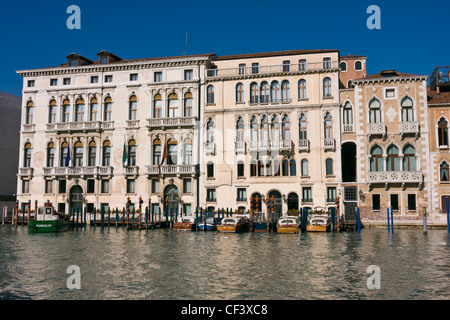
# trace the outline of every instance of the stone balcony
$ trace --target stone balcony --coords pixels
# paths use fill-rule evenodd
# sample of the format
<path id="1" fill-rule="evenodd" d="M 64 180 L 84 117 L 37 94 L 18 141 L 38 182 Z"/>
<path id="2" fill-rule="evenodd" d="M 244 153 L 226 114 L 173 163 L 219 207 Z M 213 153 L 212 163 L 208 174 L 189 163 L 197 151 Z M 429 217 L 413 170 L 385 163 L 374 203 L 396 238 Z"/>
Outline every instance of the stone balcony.
<path id="1" fill-rule="evenodd" d="M 157 176 L 161 173 L 161 176 L 167 176 L 174 175 L 178 177 L 182 175 L 188 175 L 195 176 L 198 171 L 198 165 L 160 165 L 162 166 L 154 165 L 145 166 L 145 174 L 150 177 L 153 176 Z"/>
<path id="2" fill-rule="evenodd" d="M 345 133 L 352 133 L 354 131 L 353 126 L 353 124 L 343 124 L 342 128 L 342 132 Z"/>
<path id="3" fill-rule="evenodd" d="M 369 184 L 378 183 L 384 183 L 387 189 L 388 184 L 397 183 L 402 184 L 403 188 L 406 183 L 412 183 L 422 185 L 424 177 L 422 172 L 418 171 L 377 171 L 373 172 L 368 172 L 368 176 L 367 181 Z"/>
<path id="4" fill-rule="evenodd" d="M 172 118 L 157 118 L 147 119 L 147 125 L 146 125 L 149 130 L 156 129 L 175 128 L 179 128 L 194 127 L 195 123 L 195 117 L 176 117 Z"/>
<path id="5" fill-rule="evenodd" d="M 96 176 L 94 177 L 105 176 L 112 177 L 113 173 L 113 167 L 109 166 L 84 166 L 82 167 L 53 167 L 43 168 L 43 175 L 46 176 L 53 176 L 51 177 L 62 176 L 68 177 L 75 176 Z"/>
<path id="6" fill-rule="evenodd" d="M 243 141 L 239 141 L 235 142 L 235 153 L 238 154 L 245 154 L 246 147 L 246 143 Z"/>
<path id="7" fill-rule="evenodd" d="M 326 138 L 324 139 L 323 140 L 323 144 L 324 150 L 334 150 L 335 148 L 335 139 Z"/>
<path id="8" fill-rule="evenodd" d="M 375 135 L 386 135 L 386 126 L 384 122 L 379 122 L 381 123 L 369 123 L 367 129 L 367 134 L 370 136 L 368 137 Z"/>
<path id="9" fill-rule="evenodd" d="M 85 121 L 83 122 L 67 122 L 51 123 L 47 124 L 47 132 L 77 132 L 79 131 L 84 132 L 93 131 L 97 131 L 108 129 L 114 129 L 114 121 Z"/>
<path id="10" fill-rule="evenodd" d="M 24 133 L 34 133 L 35 131 L 35 124 L 22 124 L 22 128 L 21 132 Z"/>
<path id="11" fill-rule="evenodd" d="M 34 168 L 28 167 L 20 167 L 18 171 L 18 175 L 23 177 L 26 176 L 32 176 L 33 174 Z"/>
<path id="12" fill-rule="evenodd" d="M 212 142 L 206 143 L 205 144 L 205 153 L 208 155 L 214 155 L 216 151 L 216 144 Z"/>
<path id="13" fill-rule="evenodd" d="M 410 121 L 408 122 L 401 122 L 400 125 L 400 132 L 402 136 L 409 134 L 414 135 L 417 137 L 419 134 L 419 125 L 417 121 Z"/>
<path id="14" fill-rule="evenodd" d="M 270 141 L 270 147 L 272 151 L 288 151 L 292 150 L 292 141 L 290 140 L 274 140 Z"/>
<path id="15" fill-rule="evenodd" d="M 310 146 L 309 141 L 308 139 L 300 139 L 299 141 L 298 139 L 298 144 L 297 149 L 300 151 L 308 151 L 310 150 Z"/>

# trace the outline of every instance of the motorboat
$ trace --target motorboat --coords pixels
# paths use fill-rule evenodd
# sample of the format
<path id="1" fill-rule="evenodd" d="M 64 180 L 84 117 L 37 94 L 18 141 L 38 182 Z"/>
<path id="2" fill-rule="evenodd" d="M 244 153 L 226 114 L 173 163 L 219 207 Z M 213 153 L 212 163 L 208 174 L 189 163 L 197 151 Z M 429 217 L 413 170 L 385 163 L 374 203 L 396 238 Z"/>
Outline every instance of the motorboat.
<path id="1" fill-rule="evenodd" d="M 173 225 L 173 229 L 179 231 L 193 231 L 195 228 L 195 216 L 182 216 L 177 219 L 177 220 Z"/>
<path id="2" fill-rule="evenodd" d="M 242 216 L 236 215 L 237 216 L 223 218 L 219 224 L 217 226 L 217 231 L 222 232 L 235 233 L 239 232 L 244 231 L 247 229 L 247 222 L 248 222 L 247 218 Z"/>
<path id="3" fill-rule="evenodd" d="M 326 214 L 313 214 L 310 219 L 307 226 L 307 231 L 310 232 L 324 232 L 331 231 L 331 222 L 330 217 Z"/>
<path id="4" fill-rule="evenodd" d="M 292 216 L 286 216 L 279 218 L 279 219 L 277 223 L 277 232 L 280 233 L 298 233 L 298 231 L 300 223 L 297 218 L 298 217 Z"/>

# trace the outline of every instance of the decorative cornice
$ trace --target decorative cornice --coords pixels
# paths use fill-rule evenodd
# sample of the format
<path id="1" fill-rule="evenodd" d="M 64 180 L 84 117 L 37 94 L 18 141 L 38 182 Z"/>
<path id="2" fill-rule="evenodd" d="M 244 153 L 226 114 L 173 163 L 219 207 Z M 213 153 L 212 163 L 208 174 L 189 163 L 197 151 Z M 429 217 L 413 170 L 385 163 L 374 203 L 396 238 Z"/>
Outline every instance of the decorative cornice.
<path id="1" fill-rule="evenodd" d="M 383 83 L 404 82 L 422 81 L 426 81 L 428 77 L 426 76 L 404 76 L 402 77 L 394 77 L 372 78 L 360 79 L 352 80 L 352 84 L 370 84 Z"/>

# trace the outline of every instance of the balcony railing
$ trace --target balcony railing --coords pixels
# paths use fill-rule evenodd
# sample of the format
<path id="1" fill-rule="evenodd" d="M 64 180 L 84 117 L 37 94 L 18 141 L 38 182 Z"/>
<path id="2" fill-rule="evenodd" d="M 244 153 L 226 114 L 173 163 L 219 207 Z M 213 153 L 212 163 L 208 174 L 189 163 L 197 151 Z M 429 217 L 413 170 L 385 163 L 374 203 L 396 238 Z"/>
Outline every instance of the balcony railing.
<path id="1" fill-rule="evenodd" d="M 113 168 L 109 166 L 86 166 L 82 167 L 51 167 L 43 168 L 43 172 L 44 176 L 57 176 L 86 175 L 93 175 L 98 176 L 104 175 L 111 176 L 113 172 Z"/>
<path id="2" fill-rule="evenodd" d="M 215 154 L 216 148 L 216 144 L 211 142 L 207 143 L 205 143 L 205 150 L 206 154 L 211 155 L 211 154 Z"/>
<path id="3" fill-rule="evenodd" d="M 327 138 L 323 139 L 323 145 L 325 150 L 331 150 L 335 148 L 335 140 L 331 138 Z"/>
<path id="4" fill-rule="evenodd" d="M 139 120 L 126 120 L 126 124 L 127 128 L 132 128 L 130 129 L 139 128 Z"/>
<path id="5" fill-rule="evenodd" d="M 293 99 L 289 98 L 282 98 L 276 99 L 278 98 L 273 98 L 261 99 L 261 97 L 257 97 L 259 96 L 255 97 L 251 97 L 250 101 L 248 102 L 252 105 L 267 104 L 274 104 L 287 103 L 291 103 Z"/>
<path id="6" fill-rule="evenodd" d="M 297 147 L 299 151 L 308 151 L 309 149 L 309 140 L 307 139 L 301 139 L 299 140 L 298 141 L 298 145 Z"/>
<path id="7" fill-rule="evenodd" d="M 291 150 L 292 148 L 292 144 L 291 140 L 271 140 L 270 143 L 271 150 L 279 150 L 283 151 L 284 150 Z"/>
<path id="8" fill-rule="evenodd" d="M 386 127 L 385 123 L 379 122 L 381 123 L 369 123 L 368 126 L 368 134 L 371 135 L 382 135 L 386 134 Z"/>
<path id="9" fill-rule="evenodd" d="M 47 124 L 47 131 L 57 131 L 61 132 L 65 131 L 69 132 L 74 131 L 98 131 L 101 129 L 110 129 L 114 128 L 114 121 L 86 121 L 84 122 L 67 122 L 51 123 Z"/>
<path id="10" fill-rule="evenodd" d="M 258 142 L 256 141 L 249 141 L 249 151 L 255 152 L 253 151 L 258 151 Z"/>
<path id="11" fill-rule="evenodd" d="M 245 147 L 246 145 L 244 141 L 239 141 L 235 142 L 235 152 L 238 153 L 245 153 Z"/>
<path id="12" fill-rule="evenodd" d="M 343 124 L 343 132 L 345 133 L 349 133 L 353 132 L 353 124 Z"/>
<path id="13" fill-rule="evenodd" d="M 371 183 L 423 183 L 423 173 L 419 171 L 377 171 L 375 172 L 368 172 L 368 182 Z"/>
<path id="14" fill-rule="evenodd" d="M 174 175 L 187 174 L 192 175 L 197 173 L 197 166 L 195 165 L 160 165 L 162 166 L 154 165 L 148 165 L 150 166 L 145 166 L 145 174 L 148 175 L 157 175 L 161 172 L 161 175 Z"/>
<path id="15" fill-rule="evenodd" d="M 256 74 L 269 74 L 273 73 L 296 72 L 302 72 L 322 70 L 329 70 L 333 69 L 338 68 L 338 61 L 327 61 L 325 62 L 318 62 L 306 63 L 283 65 L 284 64 L 273 65 L 269 65 L 238 67 L 234 68 L 212 69 L 208 69 L 206 73 L 206 77 L 211 78 L 217 77 L 238 76 L 242 76 Z"/>
<path id="16" fill-rule="evenodd" d="M 31 176 L 33 173 L 33 169 L 35 168 L 27 167 L 22 167 L 20 168 L 19 169 L 19 175 L 22 176 Z"/>
<path id="17" fill-rule="evenodd" d="M 407 122 L 401 122 L 400 125 L 400 132 L 402 135 L 407 134 L 413 134 L 418 135 L 419 133 L 419 125 L 417 121 L 409 121 Z"/>
<path id="18" fill-rule="evenodd" d="M 128 166 L 124 167 L 124 173 L 127 175 L 136 175 L 134 176 L 138 175 L 138 173 L 139 167 L 135 166 Z"/>
<path id="19" fill-rule="evenodd" d="M 22 132 L 26 132 L 30 133 L 35 132 L 35 124 L 23 124 L 22 127 Z"/>
<path id="20" fill-rule="evenodd" d="M 173 118 L 163 118 L 147 119 L 147 126 L 149 129 L 156 128 L 160 128 L 173 127 L 177 128 L 182 127 L 189 127 L 194 126 L 195 122 L 195 117 L 177 117 Z"/>

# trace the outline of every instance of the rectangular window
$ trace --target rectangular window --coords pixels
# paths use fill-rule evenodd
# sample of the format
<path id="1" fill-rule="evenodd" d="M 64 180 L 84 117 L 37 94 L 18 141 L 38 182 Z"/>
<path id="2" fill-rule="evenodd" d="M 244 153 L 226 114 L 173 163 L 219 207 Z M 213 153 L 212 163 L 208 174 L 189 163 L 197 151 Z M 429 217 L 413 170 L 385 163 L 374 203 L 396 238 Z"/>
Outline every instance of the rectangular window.
<path id="1" fill-rule="evenodd" d="M 246 192 L 246 188 L 237 188 L 237 200 L 235 201 L 247 201 Z"/>
<path id="2" fill-rule="evenodd" d="M 398 195 L 399 194 L 391 194 L 390 197 L 391 206 L 393 211 L 397 211 L 399 210 Z"/>
<path id="3" fill-rule="evenodd" d="M 90 83 L 95 84 L 93 83 L 98 83 L 99 79 L 99 77 L 97 76 L 91 76 L 90 81 Z"/>
<path id="4" fill-rule="evenodd" d="M 34 87 L 35 85 L 35 80 L 28 80 L 27 85 L 29 87 Z"/>
<path id="5" fill-rule="evenodd" d="M 192 208 L 191 204 L 184 204 L 184 214 L 187 215 L 191 215 L 192 213 Z"/>
<path id="6" fill-rule="evenodd" d="M 127 193 L 135 193 L 135 180 L 133 179 L 127 179 Z"/>
<path id="7" fill-rule="evenodd" d="M 255 74 L 259 73 L 259 63 L 252 63 L 252 73 Z"/>
<path id="8" fill-rule="evenodd" d="M 138 74 L 136 73 L 132 73 L 134 74 L 130 74 L 130 81 L 137 81 L 138 79 Z"/>
<path id="9" fill-rule="evenodd" d="M 305 202 L 312 202 L 312 198 L 311 187 L 303 187 L 302 192 L 302 201 Z"/>
<path id="10" fill-rule="evenodd" d="M 58 192 L 61 193 L 66 193 L 66 181 L 64 178 L 63 180 L 59 180 L 59 185 Z"/>
<path id="11" fill-rule="evenodd" d="M 93 179 L 88 179 L 87 182 L 87 193 L 94 193 L 95 191 L 95 180 Z"/>
<path id="12" fill-rule="evenodd" d="M 299 71 L 305 71 L 307 68 L 306 59 L 300 59 L 299 62 Z"/>
<path id="13" fill-rule="evenodd" d="M 409 194 L 407 195 L 408 203 L 408 211 L 416 211 L 416 195 L 414 194 Z"/>
<path id="14" fill-rule="evenodd" d="M 385 92 L 385 97 L 388 98 L 394 98 L 395 96 L 395 89 L 386 89 Z"/>
<path id="15" fill-rule="evenodd" d="M 326 69 L 331 69 L 331 58 L 327 57 L 328 58 L 324 58 L 323 61 L 323 68 Z"/>
<path id="16" fill-rule="evenodd" d="M 162 72 L 155 72 L 154 75 L 154 82 L 162 82 Z"/>
<path id="17" fill-rule="evenodd" d="M 57 79 L 50 79 L 50 86 L 57 86 L 58 79 L 57 81 Z"/>
<path id="18" fill-rule="evenodd" d="M 380 194 L 372 194 L 372 210 L 375 211 L 380 211 L 381 209 L 380 198 Z"/>
<path id="19" fill-rule="evenodd" d="M 29 180 L 23 180 L 22 183 L 22 193 L 29 193 Z"/>
<path id="20" fill-rule="evenodd" d="M 211 201 L 215 202 L 216 200 L 216 189 L 207 189 L 207 197 L 206 201 Z"/>
<path id="21" fill-rule="evenodd" d="M 328 187 L 327 190 L 327 202 L 336 202 L 336 187 Z"/>
<path id="22" fill-rule="evenodd" d="M 284 62 L 283 60 L 283 72 L 286 72 L 290 71 L 290 62 L 289 60 L 285 60 Z"/>
<path id="23" fill-rule="evenodd" d="M 102 179 L 101 182 L 101 193 L 109 193 L 109 179 Z"/>
<path id="24" fill-rule="evenodd" d="M 237 165 L 237 176 L 240 177 L 244 177 L 244 164 L 243 162 L 239 162 Z"/>
<path id="25" fill-rule="evenodd" d="M 71 60 L 70 62 L 70 66 L 78 66 L 78 61 L 76 60 Z"/>
<path id="26" fill-rule="evenodd" d="M 61 213 L 65 213 L 65 203 L 58 203 L 58 212 Z"/>
<path id="27" fill-rule="evenodd" d="M 106 75 L 105 78 L 105 82 L 108 83 L 112 82 L 113 80 L 113 76 L 111 75 Z"/>
<path id="28" fill-rule="evenodd" d="M 45 193 L 53 193 L 53 180 L 45 180 Z"/>
<path id="29" fill-rule="evenodd" d="M 450 205 L 450 195 L 442 195 L 441 198 L 441 213 L 446 213 L 447 211 L 447 199 L 449 202 L 449 207 Z M 449 209 L 450 211 L 450 206 Z"/>
<path id="30" fill-rule="evenodd" d="M 214 176 L 214 164 L 212 163 L 208 163 L 207 166 L 207 178 L 213 178 Z"/>
<path id="31" fill-rule="evenodd" d="M 64 78 L 63 81 L 63 85 L 70 85 L 71 83 L 71 78 Z"/>
<path id="32" fill-rule="evenodd" d="M 193 80 L 193 70 L 185 70 L 184 73 L 184 80 Z"/>
<path id="33" fill-rule="evenodd" d="M 102 63 L 100 64 L 104 64 L 108 63 L 108 58 L 106 57 L 102 57 L 100 61 Z"/>
<path id="34" fill-rule="evenodd" d="M 152 193 L 159 193 L 160 189 L 160 181 L 157 179 L 152 179 Z"/>
<path id="35" fill-rule="evenodd" d="M 246 70 L 246 65 L 244 62 L 243 64 L 239 64 L 239 70 L 238 68 L 239 72 L 238 71 L 239 75 L 242 75 L 246 73 L 245 70 L 246 72 L 245 68 Z"/>
<path id="36" fill-rule="evenodd" d="M 186 193 L 190 193 L 192 192 L 191 185 L 191 179 L 184 179 L 183 182 L 183 192 Z"/>

